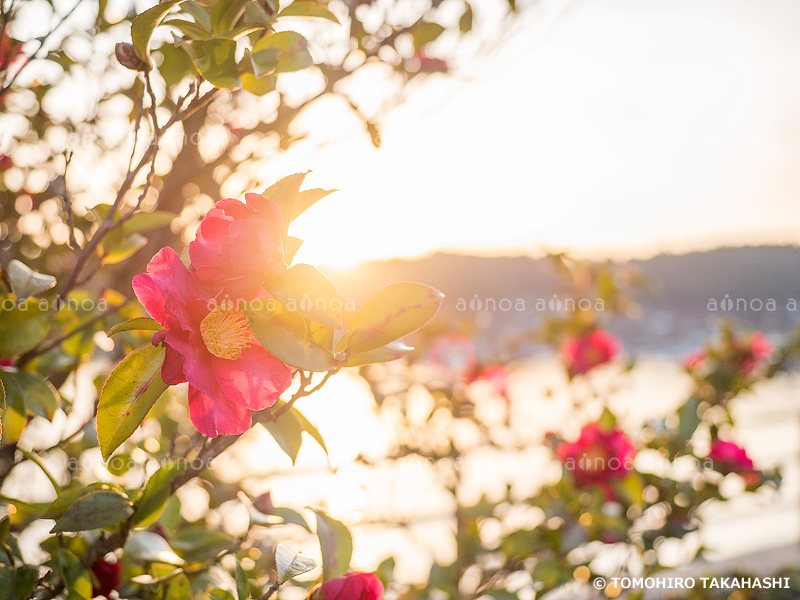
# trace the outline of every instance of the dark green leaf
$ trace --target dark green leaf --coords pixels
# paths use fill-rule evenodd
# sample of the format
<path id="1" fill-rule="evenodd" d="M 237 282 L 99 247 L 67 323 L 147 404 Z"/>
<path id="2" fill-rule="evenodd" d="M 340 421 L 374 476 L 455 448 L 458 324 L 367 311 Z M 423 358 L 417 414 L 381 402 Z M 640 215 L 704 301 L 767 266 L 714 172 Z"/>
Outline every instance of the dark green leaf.
<path id="1" fill-rule="evenodd" d="M 106 527 L 117 524 L 133 514 L 133 507 L 130 501 L 116 491 L 97 489 L 83 496 L 64 512 L 63 516 L 57 521 L 50 533 L 55 533 L 81 531 Z"/>
<path id="2" fill-rule="evenodd" d="M 181 460 L 164 465 L 149 477 L 142 495 L 136 504 L 136 512 L 134 522 L 137 526 L 146 526 L 155 522 L 163 511 L 172 492 L 172 482 L 186 467 L 186 463 Z"/>
<path id="3" fill-rule="evenodd" d="M 292 411 L 288 411 L 277 420 L 273 422 L 268 419 L 263 419 L 261 423 L 279 445 L 284 452 L 289 456 L 293 464 L 295 463 L 299 450 L 302 444 L 302 435 L 303 429 L 302 425 L 297 417 Z"/>

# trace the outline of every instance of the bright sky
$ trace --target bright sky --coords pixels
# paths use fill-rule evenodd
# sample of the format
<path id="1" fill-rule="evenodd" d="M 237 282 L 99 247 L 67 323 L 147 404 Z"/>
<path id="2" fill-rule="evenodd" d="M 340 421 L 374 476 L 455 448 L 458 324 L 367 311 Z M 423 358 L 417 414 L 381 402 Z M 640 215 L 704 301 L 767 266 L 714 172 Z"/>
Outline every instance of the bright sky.
<path id="1" fill-rule="evenodd" d="M 576 5 L 542 33 L 525 33 L 510 40 L 470 81 L 435 77 L 383 123 L 383 148 L 374 151 L 365 135 L 351 128 L 335 133 L 336 141 L 316 151 L 314 144 L 301 144 L 269 165 L 265 181 L 311 167 L 310 185 L 341 189 L 298 221 L 295 234 L 308 240 L 298 259 L 342 267 L 366 259 L 413 256 L 440 249 L 487 253 L 514 253 L 561 249 L 619 257 L 751 243 L 800 243 L 800 2 L 787 0 L 589 0 Z"/>

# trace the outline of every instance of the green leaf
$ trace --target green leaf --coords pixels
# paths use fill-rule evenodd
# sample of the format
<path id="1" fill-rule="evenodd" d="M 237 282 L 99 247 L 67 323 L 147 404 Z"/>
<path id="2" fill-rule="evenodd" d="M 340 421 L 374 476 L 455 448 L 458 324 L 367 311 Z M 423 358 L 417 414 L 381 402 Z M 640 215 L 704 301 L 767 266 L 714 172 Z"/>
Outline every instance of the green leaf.
<path id="1" fill-rule="evenodd" d="M 326 19 L 335 23 L 340 24 L 338 19 L 325 5 L 309 0 L 295 0 L 294 2 L 279 12 L 278 17 L 309 17 Z"/>
<path id="2" fill-rule="evenodd" d="M 206 529 L 204 526 L 189 526 L 181 529 L 171 537 L 172 547 L 186 560 L 192 562 L 210 561 L 222 552 L 229 550 L 234 546 L 235 542 L 232 537 L 220 531 Z"/>
<path id="3" fill-rule="evenodd" d="M 95 482 L 85 486 L 75 482 L 68 488 L 61 491 L 55 499 L 50 504 L 45 507 L 43 517 L 49 519 L 58 519 L 72 506 L 79 500 L 91 493 L 98 491 L 112 491 L 120 494 L 124 494 L 121 488 L 114 484 L 99 482 Z"/>
<path id="4" fill-rule="evenodd" d="M 313 60 L 308 49 L 307 43 L 304 37 L 298 33 L 290 31 L 282 31 L 266 36 L 257 42 L 252 49 L 252 58 L 255 69 L 256 77 L 276 73 L 294 72 L 312 66 Z"/>
<path id="5" fill-rule="evenodd" d="M 249 600 L 250 587 L 248 582 L 246 573 L 238 559 L 235 559 L 235 575 L 237 598 L 239 600 Z"/>
<path id="6" fill-rule="evenodd" d="M 75 532 L 112 526 L 124 520 L 133 514 L 134 510 L 132 504 L 127 498 L 115 491 L 99 489 L 84 495 L 65 511 L 63 515 L 56 523 L 50 533 Z"/>
<path id="7" fill-rule="evenodd" d="M 152 212 L 139 212 L 126 221 L 123 226 L 126 232 L 130 233 L 150 231 L 164 227 L 170 224 L 178 215 L 164 211 L 154 211 Z"/>
<path id="8" fill-rule="evenodd" d="M 320 446 L 324 450 L 326 454 L 328 454 L 328 450 L 324 440 L 318 429 L 293 405 L 288 412 L 294 414 L 304 431 L 310 435 Z M 275 404 L 271 410 L 276 410 L 287 403 L 286 401 L 279 399 Z"/>
<path id="9" fill-rule="evenodd" d="M 214 33 L 220 37 L 226 37 L 231 31 L 244 13 L 247 5 L 252 0 L 218 0 L 214 5 L 211 12 L 211 23 Z"/>
<path id="10" fill-rule="evenodd" d="M 278 507 L 273 510 L 273 515 L 281 518 L 285 524 L 293 524 L 301 526 L 310 533 L 312 533 L 311 529 L 303 516 L 297 511 L 290 508 Z"/>
<path id="11" fill-rule="evenodd" d="M 159 331 L 165 329 L 153 319 L 149 317 L 136 317 L 138 318 L 129 319 L 110 328 L 106 333 L 109 337 L 121 332 L 135 330 L 148 330 Z"/>
<path id="12" fill-rule="evenodd" d="M 289 411 L 284 414 L 276 421 L 271 421 L 267 418 L 260 421 L 263 426 L 272 436 L 281 448 L 290 458 L 294 466 L 300 448 L 302 444 L 302 437 L 303 427 L 296 415 Z"/>
<path id="13" fill-rule="evenodd" d="M 257 77 L 255 68 L 250 51 L 245 48 L 245 55 L 238 65 L 240 78 L 241 78 L 243 89 L 252 94 L 259 96 L 263 96 L 275 90 L 277 82 L 277 76 L 271 75 Z"/>
<path id="14" fill-rule="evenodd" d="M 187 464 L 183 461 L 176 461 L 162 466 L 154 473 L 148 479 L 141 497 L 137 502 L 135 516 L 133 523 L 141 527 L 150 525 L 158 519 L 166 506 L 172 491 L 172 483 L 177 476 L 186 469 Z"/>
<path id="15" fill-rule="evenodd" d="M 289 311 L 272 298 L 263 301 L 271 306 L 257 310 L 251 307 L 258 307 L 258 301 L 254 301 L 245 313 L 252 332 L 263 347 L 280 360 L 294 367 L 312 371 L 327 371 L 335 368 L 336 364 L 331 350 L 333 335 L 333 328 L 310 320 L 297 313 Z"/>
<path id="16" fill-rule="evenodd" d="M 155 402 L 168 387 L 161 379 L 161 367 L 164 361 L 165 349 L 161 346 L 154 346 L 148 343 L 141 346 L 124 358 L 110 374 L 101 391 L 98 407 L 97 422 L 98 439 L 102 455 L 105 461 L 137 429 Z"/>
<path id="17" fill-rule="evenodd" d="M 436 40 L 445 30 L 443 26 L 437 23 L 429 22 L 421 22 L 412 28 L 411 32 L 414 48 L 418 51 L 426 45 Z"/>
<path id="18" fill-rule="evenodd" d="M 25 371 L 18 371 L 14 373 L 7 372 L 1 375 L 5 386 L 5 376 L 10 375 L 17 378 L 21 386 L 24 391 L 23 395 L 25 407 L 30 414 L 40 416 L 48 420 L 52 420 L 60 403 L 60 397 L 57 391 L 53 385 L 38 374 Z"/>
<path id="19" fill-rule="evenodd" d="M 131 534 L 125 545 L 124 550 L 125 556 L 135 561 L 160 563 L 179 566 L 184 563 L 183 559 L 176 554 L 165 539 L 161 536 L 155 533 L 144 531 L 138 531 Z"/>
<path id="20" fill-rule="evenodd" d="M 402 340 L 398 340 L 386 345 L 375 349 L 349 355 L 344 363 L 344 366 L 351 367 L 357 367 L 375 363 L 390 362 L 400 358 L 414 350 L 414 348 L 406 345 Z"/>
<path id="21" fill-rule="evenodd" d="M 24 402 L 24 391 L 18 391 L 9 385 L 9 380 L 4 379 L 3 384 L 6 388 L 6 406 L 2 414 L 2 425 L 0 429 L 2 432 L 2 443 L 5 445 L 18 442 L 27 424 L 26 408 Z"/>
<path id="22" fill-rule="evenodd" d="M 50 275 L 42 274 L 33 270 L 23 263 L 15 259 L 10 261 L 7 272 L 12 291 L 16 299 L 24 299 L 30 296 L 36 296 L 45 291 L 50 289 L 56 285 L 56 278 Z"/>
<path id="23" fill-rule="evenodd" d="M 334 519 L 321 510 L 315 510 L 317 518 L 317 535 L 320 543 L 323 567 L 323 579 L 326 580 L 343 575 L 349 571 L 349 565 L 352 555 L 353 547 L 352 536 L 346 526 L 338 520 Z"/>
<path id="24" fill-rule="evenodd" d="M 265 199 L 274 201 L 279 205 L 284 216 L 281 235 L 285 241 L 288 237 L 288 229 L 292 219 L 285 218 L 285 215 L 294 215 L 294 206 L 299 193 L 300 188 L 308 172 L 293 174 L 283 178 L 265 190 L 262 195 Z"/>
<path id="25" fill-rule="evenodd" d="M 406 282 L 391 284 L 382 288 L 370 297 L 354 318 L 347 336 L 340 341 L 336 351 L 344 350 L 346 343 L 348 355 L 357 354 L 385 346 L 421 328 L 435 316 L 441 306 L 444 296 L 440 291 L 422 284 Z"/>
<path id="26" fill-rule="evenodd" d="M 202 26 L 194 22 L 188 20 L 175 18 L 164 21 L 162 25 L 174 27 L 174 28 L 178 29 L 183 37 L 190 39 L 198 39 L 203 40 L 210 39 L 213 35 L 213 33 Z"/>
<path id="27" fill-rule="evenodd" d="M 0 299 L 0 359 L 12 357 L 22 354 L 33 348 L 45 339 L 51 327 L 49 303 L 42 301 L 24 300 L 15 302 L 10 295 L 2 295 Z"/>
<path id="28" fill-rule="evenodd" d="M 66 600 L 89 600 L 92 596 L 92 582 L 89 573 L 82 565 L 79 560 L 73 553 L 66 549 L 59 549 L 56 554 L 55 559 L 64 582 L 67 593 Z"/>
<path id="29" fill-rule="evenodd" d="M 149 43 L 155 29 L 173 8 L 185 0 L 166 0 L 140 14 L 133 21 L 131 28 L 131 36 L 134 47 L 139 57 L 146 63 L 148 70 L 151 68 Z"/>
<path id="30" fill-rule="evenodd" d="M 314 321 L 337 329 L 341 328 L 341 301 L 334 286 L 322 272 L 309 264 L 298 264 L 265 281 L 263 286 L 269 293 L 280 301 L 285 307 Z"/>
<path id="31" fill-rule="evenodd" d="M 180 573 L 169 580 L 163 597 L 172 600 L 192 600 L 191 585 L 185 574 Z"/>
<path id="32" fill-rule="evenodd" d="M 301 191 L 297 194 L 292 211 L 292 219 L 293 221 L 321 199 L 338 190 L 327 190 L 316 188 Z"/>
<path id="33" fill-rule="evenodd" d="M 201 76 L 217 88 L 237 89 L 243 85 L 239 75 L 236 60 L 236 40 L 216 38 L 208 40 L 189 40 L 181 46 L 186 49 Z"/>
<path id="34" fill-rule="evenodd" d="M 137 232 L 126 236 L 119 242 L 110 247 L 106 253 L 102 256 L 102 264 L 117 264 L 126 260 L 147 244 L 147 238 Z"/>

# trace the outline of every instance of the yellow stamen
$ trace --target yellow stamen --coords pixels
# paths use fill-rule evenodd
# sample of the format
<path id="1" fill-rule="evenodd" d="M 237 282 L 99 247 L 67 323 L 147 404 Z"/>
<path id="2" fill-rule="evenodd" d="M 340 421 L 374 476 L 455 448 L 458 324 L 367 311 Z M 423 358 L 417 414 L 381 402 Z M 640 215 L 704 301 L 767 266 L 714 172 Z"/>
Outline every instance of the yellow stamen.
<path id="1" fill-rule="evenodd" d="M 251 344 L 254 339 L 244 315 L 241 311 L 216 308 L 203 319 L 200 324 L 200 332 L 203 340 L 209 352 L 218 357 L 233 360 L 240 358 L 242 351 Z"/>

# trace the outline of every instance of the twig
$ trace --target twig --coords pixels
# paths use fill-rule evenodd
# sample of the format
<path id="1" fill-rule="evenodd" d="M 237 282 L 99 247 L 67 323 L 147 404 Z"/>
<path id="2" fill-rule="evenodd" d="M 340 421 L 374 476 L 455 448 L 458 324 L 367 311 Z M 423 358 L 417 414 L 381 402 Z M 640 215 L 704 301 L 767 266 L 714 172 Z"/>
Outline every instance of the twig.
<path id="1" fill-rule="evenodd" d="M 65 162 L 64 171 L 62 176 L 63 192 L 62 197 L 63 209 L 65 213 L 66 223 L 69 229 L 69 243 L 71 248 L 76 251 L 80 249 L 75 234 L 74 216 L 71 199 L 69 195 L 67 184 L 67 173 L 74 154 L 71 150 L 64 151 Z"/>
<path id="2" fill-rule="evenodd" d="M 125 301 L 97 315 L 79 326 L 43 345 L 38 345 L 18 358 L 15 365 L 20 368 L 32 359 L 51 350 L 70 338 L 78 334 L 119 311 L 131 301 L 126 299 Z"/>
<path id="3" fill-rule="evenodd" d="M 39 40 L 39 44 L 35 51 L 30 55 L 26 59 L 20 67 L 14 74 L 7 83 L 0 87 L 0 97 L 7 93 L 18 77 L 33 60 L 37 58 L 39 53 L 45 45 L 48 40 L 69 18 L 74 12 L 83 0 L 78 0 L 75 4 L 59 21 L 52 29 Z M 5 22 L 5 14 L 4 19 Z"/>
<path id="4" fill-rule="evenodd" d="M 279 588 L 281 584 L 279 581 L 274 581 L 267 590 L 264 595 L 261 596 L 259 600 L 269 600 L 272 596 Z"/>

